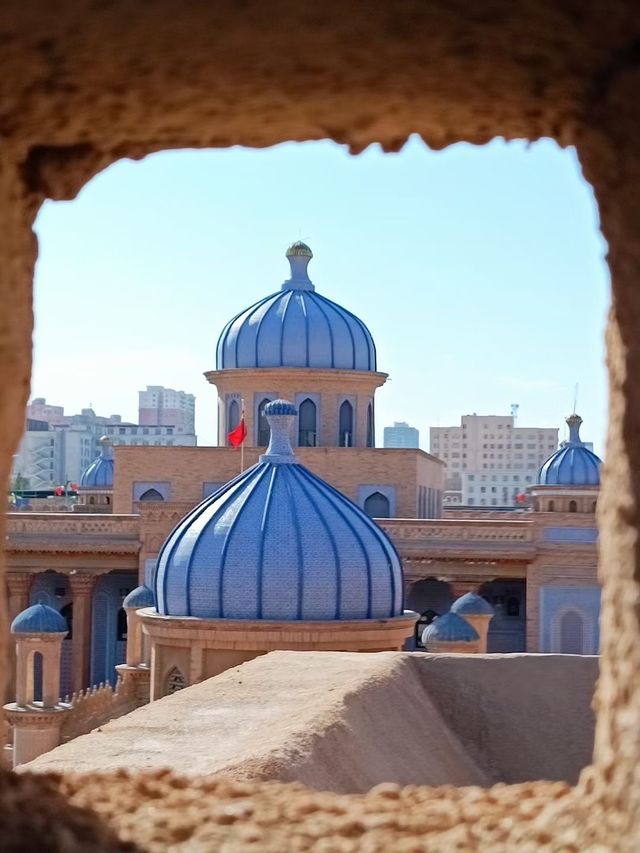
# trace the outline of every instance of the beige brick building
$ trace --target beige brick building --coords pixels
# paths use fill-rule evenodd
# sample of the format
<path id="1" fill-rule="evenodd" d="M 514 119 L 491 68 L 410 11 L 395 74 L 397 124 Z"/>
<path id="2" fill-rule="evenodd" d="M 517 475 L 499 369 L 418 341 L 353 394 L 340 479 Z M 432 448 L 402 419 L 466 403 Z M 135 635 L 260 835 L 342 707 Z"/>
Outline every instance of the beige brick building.
<path id="1" fill-rule="evenodd" d="M 460 426 L 430 427 L 430 450 L 433 455 L 443 460 L 447 466 L 444 505 L 460 505 L 484 507 L 509 506 L 516 505 L 517 495 L 522 494 L 536 481 L 536 474 L 544 462 L 558 447 L 558 428 L 527 427 L 518 425 L 512 416 L 483 416 L 474 414 L 462 416 Z"/>

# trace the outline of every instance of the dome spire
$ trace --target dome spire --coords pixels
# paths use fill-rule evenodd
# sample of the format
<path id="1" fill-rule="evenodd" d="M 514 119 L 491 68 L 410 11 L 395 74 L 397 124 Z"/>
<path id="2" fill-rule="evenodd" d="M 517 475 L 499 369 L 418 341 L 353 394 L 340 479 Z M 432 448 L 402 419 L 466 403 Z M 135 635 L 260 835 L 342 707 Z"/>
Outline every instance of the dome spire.
<path id="1" fill-rule="evenodd" d="M 113 459 L 113 451 L 111 441 L 108 436 L 104 435 L 99 439 L 99 443 L 101 447 L 100 454 L 101 457 L 107 459 Z"/>
<path id="2" fill-rule="evenodd" d="M 575 412 L 567 418 L 566 422 L 569 428 L 569 436 L 568 443 L 582 445 L 583 443 L 580 438 L 579 433 L 580 427 L 583 421 L 581 417 Z"/>
<path id="3" fill-rule="evenodd" d="M 309 262 L 313 257 L 313 253 L 308 245 L 301 241 L 296 241 L 289 246 L 286 251 L 286 256 L 289 261 L 291 269 L 291 276 L 282 286 L 282 290 L 315 290 L 314 286 L 309 278 L 307 270 Z"/>
<path id="4" fill-rule="evenodd" d="M 291 402 L 284 400 L 275 400 L 265 405 L 264 412 L 271 430 L 269 444 L 265 453 L 258 458 L 261 463 L 266 462 L 273 464 L 298 464 L 299 460 L 294 453 L 291 443 L 291 436 L 293 427 L 297 414 L 296 406 Z"/>

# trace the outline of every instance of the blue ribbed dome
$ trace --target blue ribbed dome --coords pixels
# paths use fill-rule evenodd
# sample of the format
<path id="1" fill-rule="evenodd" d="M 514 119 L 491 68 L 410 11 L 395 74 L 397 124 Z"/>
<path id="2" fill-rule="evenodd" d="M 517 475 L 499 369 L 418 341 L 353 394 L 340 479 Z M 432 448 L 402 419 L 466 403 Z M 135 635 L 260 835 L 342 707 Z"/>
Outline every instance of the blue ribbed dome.
<path id="1" fill-rule="evenodd" d="M 114 464 L 112 447 L 108 438 L 103 436 L 100 440 L 101 446 L 101 452 L 86 469 L 82 475 L 80 485 L 83 488 L 110 488 L 113 486 L 114 474 Z"/>
<path id="2" fill-rule="evenodd" d="M 218 341 L 216 361 L 218 370 L 234 368 L 270 368 L 279 367 L 376 371 L 376 352 L 372 336 L 363 322 L 350 312 L 318 293 L 308 276 L 307 269 L 312 253 L 306 244 L 298 242 L 291 245 L 286 253 L 291 267 L 291 276 L 278 291 L 262 299 L 230 320 L 223 330 Z"/>
<path id="3" fill-rule="evenodd" d="M 49 606 L 41 604 L 36 604 L 27 608 L 16 616 L 13 621 L 10 629 L 12 634 L 41 633 L 68 633 L 68 626 L 66 620 L 58 611 Z"/>
<path id="4" fill-rule="evenodd" d="M 151 607 L 155 606 L 155 599 L 152 590 L 148 587 L 144 585 L 140 585 L 132 590 L 124 599 L 123 604 L 123 608 L 128 609 L 137 609 Z"/>
<path id="5" fill-rule="evenodd" d="M 429 625 L 425 629 L 422 635 L 422 643 L 428 649 L 430 644 L 467 642 L 471 643 L 479 641 L 479 636 L 475 629 L 464 619 L 459 615 L 451 611 L 438 617 Z"/>
<path id="6" fill-rule="evenodd" d="M 201 503 L 182 520 L 170 535 L 159 554 L 154 584 L 158 612 L 163 615 L 256 620 L 343 620 L 393 617 L 403 614 L 403 575 L 400 560 L 390 539 L 360 508 L 300 464 L 292 452 L 290 436 L 296 417 L 295 405 L 278 399 L 264 408 L 271 427 L 271 441 L 259 462 Z"/>
<path id="7" fill-rule="evenodd" d="M 539 485 L 596 486 L 600 485 L 600 471 L 601 461 L 599 457 L 585 447 L 579 436 L 579 430 L 583 420 L 577 415 L 573 414 L 566 421 L 570 429 L 569 439 L 564 445 L 547 459 L 539 471 L 537 481 Z"/>
<path id="8" fill-rule="evenodd" d="M 454 602 L 450 608 L 451 612 L 464 617 L 466 615 L 472 616 L 487 615 L 494 615 L 494 608 L 481 596 L 474 593 L 470 592 L 461 596 Z"/>

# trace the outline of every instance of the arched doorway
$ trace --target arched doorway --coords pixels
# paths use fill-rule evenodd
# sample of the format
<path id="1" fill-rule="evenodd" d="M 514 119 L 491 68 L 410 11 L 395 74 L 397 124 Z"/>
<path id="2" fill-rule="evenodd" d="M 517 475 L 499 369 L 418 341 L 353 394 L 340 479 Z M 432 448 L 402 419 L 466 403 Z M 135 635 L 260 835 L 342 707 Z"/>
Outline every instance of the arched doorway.
<path id="1" fill-rule="evenodd" d="M 426 578 L 413 583 L 408 590 L 406 598 L 406 608 L 421 614 L 428 614 L 431 619 L 448 612 L 454 599 L 449 583 L 432 578 Z"/>
<path id="2" fill-rule="evenodd" d="M 526 581 L 517 579 L 500 579 L 485 583 L 480 588 L 479 593 L 494 607 L 494 615 L 490 622 L 487 640 L 487 652 L 492 653 L 526 652 Z"/>
<path id="3" fill-rule="evenodd" d="M 585 637 L 584 624 L 584 617 L 577 611 L 572 609 L 565 612 L 560 619 L 560 628 L 559 632 L 560 640 L 560 652 L 564 654 L 571 654 L 580 655 L 584 653 L 584 641 Z"/>

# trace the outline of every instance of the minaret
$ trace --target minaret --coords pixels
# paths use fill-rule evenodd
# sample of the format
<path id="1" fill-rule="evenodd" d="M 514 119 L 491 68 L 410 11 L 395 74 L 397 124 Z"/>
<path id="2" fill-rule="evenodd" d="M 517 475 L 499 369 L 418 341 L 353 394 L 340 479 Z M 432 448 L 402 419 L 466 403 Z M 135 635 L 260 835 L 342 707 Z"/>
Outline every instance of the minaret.
<path id="1" fill-rule="evenodd" d="M 468 592 L 456 600 L 451 607 L 451 612 L 456 614 L 462 618 L 472 626 L 479 636 L 480 640 L 479 652 L 483 654 L 487 654 L 487 641 L 489 624 L 494 615 L 494 608 L 481 596 L 472 592 Z"/>
<path id="2" fill-rule="evenodd" d="M 132 590 L 124 599 L 123 604 L 127 619 L 126 663 L 117 665 L 116 669 L 126 689 L 130 689 L 141 704 L 149 701 L 150 672 L 148 646 L 142 630 L 142 626 L 138 613 L 140 609 L 155 607 L 155 599 L 152 591 L 147 586 L 141 585 Z"/>
<path id="3" fill-rule="evenodd" d="M 62 642 L 69 630 L 66 621 L 57 610 L 42 604 L 36 604 L 23 611 L 13 620 L 10 630 L 16 644 L 16 701 L 4 706 L 6 719 L 13 728 L 13 767 L 23 764 L 52 749 L 60 744 L 60 728 L 64 716 L 71 708 L 60 701 L 60 665 Z M 34 695 L 36 654 L 40 656 L 42 676 L 42 697 L 36 700 Z"/>

